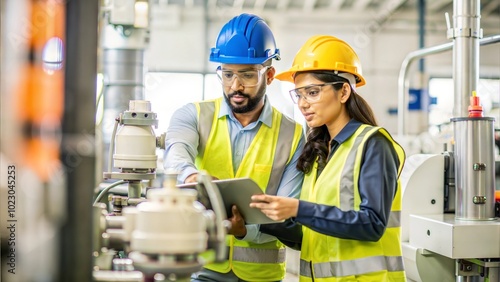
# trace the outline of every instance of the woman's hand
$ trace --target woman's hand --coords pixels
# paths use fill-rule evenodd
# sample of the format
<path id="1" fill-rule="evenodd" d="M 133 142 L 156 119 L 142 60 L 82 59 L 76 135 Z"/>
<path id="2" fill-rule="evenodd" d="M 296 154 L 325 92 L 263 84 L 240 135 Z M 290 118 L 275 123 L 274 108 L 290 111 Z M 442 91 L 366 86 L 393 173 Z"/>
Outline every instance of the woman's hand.
<path id="1" fill-rule="evenodd" d="M 282 221 L 292 217 L 296 217 L 298 212 L 299 200 L 294 198 L 283 197 L 277 196 L 273 196 L 262 194 L 252 196 L 252 203 L 250 203 L 250 207 L 260 209 L 265 215 L 274 220 L 278 221 Z"/>

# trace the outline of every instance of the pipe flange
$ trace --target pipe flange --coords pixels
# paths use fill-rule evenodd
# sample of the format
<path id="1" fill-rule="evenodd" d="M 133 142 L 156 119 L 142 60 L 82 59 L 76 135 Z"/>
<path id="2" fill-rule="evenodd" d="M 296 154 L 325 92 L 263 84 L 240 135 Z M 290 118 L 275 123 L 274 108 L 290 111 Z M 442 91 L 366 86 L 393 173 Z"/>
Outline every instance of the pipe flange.
<path id="1" fill-rule="evenodd" d="M 482 29 L 462 28 L 451 28 L 447 30 L 447 38 L 449 39 L 453 39 L 459 37 L 463 37 L 482 38 L 483 36 L 483 31 Z"/>

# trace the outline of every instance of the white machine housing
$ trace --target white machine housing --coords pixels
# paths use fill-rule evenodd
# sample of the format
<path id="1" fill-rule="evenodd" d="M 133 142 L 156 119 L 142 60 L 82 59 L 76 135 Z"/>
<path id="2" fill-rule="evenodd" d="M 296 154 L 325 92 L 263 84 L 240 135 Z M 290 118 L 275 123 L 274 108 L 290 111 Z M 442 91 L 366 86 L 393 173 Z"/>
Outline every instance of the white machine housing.
<path id="1" fill-rule="evenodd" d="M 456 281 L 456 260 L 463 259 L 500 258 L 500 223 L 499 219 L 491 220 L 456 220 L 454 213 L 444 213 L 444 190 L 445 156 L 441 154 L 418 154 L 408 157 L 401 175 L 403 209 L 401 217 L 402 235 L 402 248 L 406 273 L 409 282 L 432 281 Z"/>

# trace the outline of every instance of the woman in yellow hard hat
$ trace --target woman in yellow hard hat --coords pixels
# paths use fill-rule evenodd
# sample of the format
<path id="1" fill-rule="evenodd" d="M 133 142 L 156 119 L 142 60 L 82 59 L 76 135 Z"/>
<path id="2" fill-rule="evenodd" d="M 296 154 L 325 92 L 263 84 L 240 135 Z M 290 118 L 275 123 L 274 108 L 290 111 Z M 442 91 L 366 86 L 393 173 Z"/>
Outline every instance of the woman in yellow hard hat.
<path id="1" fill-rule="evenodd" d="M 291 98 L 297 104 L 309 127 L 306 144 L 297 164 L 298 169 L 306 173 L 300 199 L 296 199 L 266 195 L 253 195 L 251 206 L 260 209 L 269 217 L 276 220 L 290 219 L 303 226 L 303 234 L 300 265 L 300 281 L 332 282 L 343 281 L 406 281 L 401 248 L 400 235 L 401 190 L 399 176 L 404 164 L 405 154 L 401 146 L 397 144 L 385 129 L 378 127 L 371 108 L 361 96 L 356 93 L 356 88 L 365 84 L 358 56 L 346 42 L 332 36 L 320 35 L 309 39 L 298 52 L 290 69 L 275 76 L 280 80 L 293 82 L 296 88 L 290 91 Z"/>

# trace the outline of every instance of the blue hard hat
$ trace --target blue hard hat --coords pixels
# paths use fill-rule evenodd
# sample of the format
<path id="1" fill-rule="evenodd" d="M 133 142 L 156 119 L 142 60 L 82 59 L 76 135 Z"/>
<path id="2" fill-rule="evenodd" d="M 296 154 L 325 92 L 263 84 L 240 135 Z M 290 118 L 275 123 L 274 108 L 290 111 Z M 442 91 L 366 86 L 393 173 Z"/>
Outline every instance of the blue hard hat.
<path id="1" fill-rule="evenodd" d="M 262 64 L 268 60 L 274 58 L 278 61 L 280 58 L 279 51 L 276 47 L 276 43 L 272 32 L 263 19 L 255 15 L 247 14 L 242 14 L 235 17 L 225 24 L 220 32 L 216 41 L 216 47 L 211 49 L 210 58 L 210 62 L 215 62 L 229 64 Z"/>

